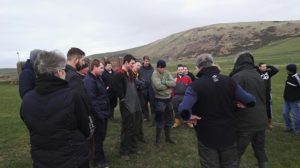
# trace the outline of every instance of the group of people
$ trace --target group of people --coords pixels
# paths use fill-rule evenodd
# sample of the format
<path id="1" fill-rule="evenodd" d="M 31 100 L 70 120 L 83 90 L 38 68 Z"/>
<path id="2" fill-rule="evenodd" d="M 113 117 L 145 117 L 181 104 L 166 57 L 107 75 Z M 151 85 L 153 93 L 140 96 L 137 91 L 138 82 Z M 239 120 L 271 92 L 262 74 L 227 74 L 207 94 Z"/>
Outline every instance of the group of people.
<path id="1" fill-rule="evenodd" d="M 152 67 L 149 56 L 144 56 L 142 63 L 130 54 L 124 56 L 122 65 L 113 70 L 111 62 L 107 61 L 103 62 L 97 59 L 91 60 L 85 57 L 85 53 L 80 48 L 71 48 L 67 54 L 67 60 L 62 53 L 55 51 L 33 50 L 24 66 L 19 78 L 19 90 L 22 101 L 20 114 L 30 133 L 31 154 L 33 162 L 33 167 L 70 167 L 87 168 L 91 159 L 94 167 L 109 167 L 109 162 L 103 149 L 103 144 L 107 131 L 108 119 L 114 119 L 114 111 L 118 101 L 121 115 L 121 127 L 119 152 L 123 160 L 130 161 L 130 155 L 143 153 L 138 147 L 138 142 L 146 143 L 143 131 L 143 121 L 149 121 L 156 129 L 154 146 L 162 148 L 161 137 L 164 131 L 165 143 L 176 144 L 175 140 L 171 137 L 171 129 L 179 126 L 183 120 L 190 127 L 195 128 L 197 136 L 200 161 L 202 167 L 238 167 L 241 158 L 247 146 L 251 143 L 260 168 L 268 167 L 268 160 L 265 150 L 265 130 L 272 127 L 271 117 L 272 117 L 271 77 L 279 71 L 273 66 L 262 63 L 256 68 L 253 55 L 249 52 L 240 53 L 236 59 L 233 70 L 229 76 L 220 74 L 220 68 L 214 64 L 212 54 L 202 54 L 197 57 L 196 64 L 196 77 L 188 70 L 187 66 L 181 64 L 177 65 L 177 72 L 174 77 L 166 68 L 168 64 L 163 59 L 156 62 L 156 69 Z M 300 134 L 300 81 L 296 64 L 290 64 L 286 67 L 288 74 L 284 94 L 284 117 L 286 121 L 287 131 Z M 295 113 L 295 127 L 292 123 L 290 115 L 291 110 Z"/>

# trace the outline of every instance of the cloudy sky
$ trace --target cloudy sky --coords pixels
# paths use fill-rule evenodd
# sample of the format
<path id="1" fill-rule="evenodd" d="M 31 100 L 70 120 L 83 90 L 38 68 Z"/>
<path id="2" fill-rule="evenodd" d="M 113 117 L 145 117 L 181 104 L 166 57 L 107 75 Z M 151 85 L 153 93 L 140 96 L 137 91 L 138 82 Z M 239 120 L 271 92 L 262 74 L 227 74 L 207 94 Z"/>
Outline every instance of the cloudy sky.
<path id="1" fill-rule="evenodd" d="M 78 47 L 85 51 L 87 55 L 98 53 L 108 52 L 131 48 L 146 44 L 165 37 L 171 34 L 193 28 L 212 24 L 221 23 L 256 21 L 287 20 L 300 20 L 300 0 L 187 0 L 82 0 L 6 0 L 0 0 L 0 68 L 14 67 L 18 59 L 17 51 L 21 60 L 26 60 L 31 50 L 36 48 L 50 50 L 58 49 L 65 54 L 70 47 Z"/>

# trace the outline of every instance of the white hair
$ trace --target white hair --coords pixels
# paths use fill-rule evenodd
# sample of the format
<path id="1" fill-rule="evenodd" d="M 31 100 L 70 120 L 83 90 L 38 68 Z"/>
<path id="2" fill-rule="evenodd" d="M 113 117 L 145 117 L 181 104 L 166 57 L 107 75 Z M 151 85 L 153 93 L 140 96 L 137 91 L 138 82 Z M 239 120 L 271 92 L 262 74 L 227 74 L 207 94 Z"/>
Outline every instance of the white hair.
<path id="1" fill-rule="evenodd" d="M 52 51 L 43 51 L 39 53 L 37 58 L 35 62 L 35 66 L 38 74 L 53 74 L 59 69 L 65 69 L 66 64 L 66 60 L 64 55 L 60 52 L 56 50 Z"/>
<path id="2" fill-rule="evenodd" d="M 212 55 L 208 53 L 203 53 L 205 54 L 202 54 L 197 57 L 196 64 L 197 67 L 200 68 L 213 66 L 213 59 Z"/>

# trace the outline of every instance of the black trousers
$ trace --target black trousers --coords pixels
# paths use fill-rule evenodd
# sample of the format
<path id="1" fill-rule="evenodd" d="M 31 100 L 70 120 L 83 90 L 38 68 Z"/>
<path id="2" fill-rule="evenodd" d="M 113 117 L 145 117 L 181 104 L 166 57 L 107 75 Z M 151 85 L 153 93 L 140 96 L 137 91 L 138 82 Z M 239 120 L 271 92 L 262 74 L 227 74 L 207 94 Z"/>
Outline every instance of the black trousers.
<path id="1" fill-rule="evenodd" d="M 123 102 L 120 102 L 120 109 L 122 121 L 121 124 L 121 135 L 120 150 L 120 154 L 123 155 L 128 155 L 137 151 L 137 141 L 136 137 L 137 133 L 136 124 L 136 112 L 130 112 L 126 106 L 127 105 Z"/>
<path id="2" fill-rule="evenodd" d="M 100 163 L 106 160 L 103 148 L 103 143 L 105 139 L 107 131 L 107 119 L 103 119 L 95 118 L 94 124 L 95 124 L 94 140 L 95 146 L 94 162 L 95 164 Z"/>
<path id="3" fill-rule="evenodd" d="M 265 149 L 265 131 L 263 130 L 261 131 L 255 131 L 241 132 L 237 132 L 237 144 L 238 154 L 239 160 L 240 160 L 246 149 L 249 144 L 251 143 L 255 156 L 257 159 L 258 163 L 260 163 L 267 162 L 268 160 Z"/>
<path id="4" fill-rule="evenodd" d="M 143 117 L 145 119 L 150 120 L 150 116 L 150 115 L 152 116 L 153 114 L 154 116 L 154 105 L 153 100 L 150 99 L 150 96 L 148 91 L 146 90 L 147 91 L 142 91 L 141 102 Z M 150 113 L 149 108 L 149 103 L 150 105 L 151 115 Z"/>
<path id="5" fill-rule="evenodd" d="M 206 146 L 200 141 L 198 141 L 198 151 L 200 159 L 200 163 L 202 168 L 238 168 L 238 160 L 236 144 L 232 145 L 233 146 L 224 147 L 216 149 L 211 148 Z"/>

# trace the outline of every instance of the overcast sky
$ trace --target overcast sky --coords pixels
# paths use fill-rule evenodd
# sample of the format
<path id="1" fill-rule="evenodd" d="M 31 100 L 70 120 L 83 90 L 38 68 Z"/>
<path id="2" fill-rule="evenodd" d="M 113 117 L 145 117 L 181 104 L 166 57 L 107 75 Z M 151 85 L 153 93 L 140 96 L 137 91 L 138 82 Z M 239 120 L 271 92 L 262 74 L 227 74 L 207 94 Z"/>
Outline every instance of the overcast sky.
<path id="1" fill-rule="evenodd" d="M 77 0 L 0 0 L 0 68 L 14 67 L 18 59 L 17 51 L 21 60 L 26 60 L 31 50 L 36 48 L 50 50 L 58 49 L 65 54 L 70 47 L 78 47 L 85 51 L 87 55 L 114 51 L 131 48 L 147 44 L 177 32 L 184 31 L 193 28 L 219 23 L 254 21 L 295 20 L 300 20 L 300 0 L 186 0 Z"/>

